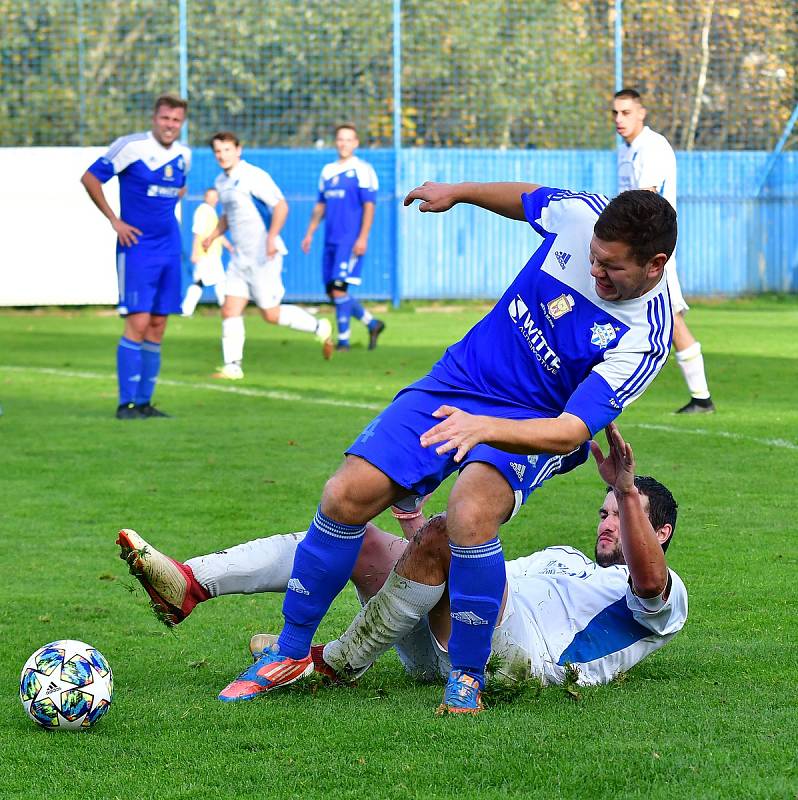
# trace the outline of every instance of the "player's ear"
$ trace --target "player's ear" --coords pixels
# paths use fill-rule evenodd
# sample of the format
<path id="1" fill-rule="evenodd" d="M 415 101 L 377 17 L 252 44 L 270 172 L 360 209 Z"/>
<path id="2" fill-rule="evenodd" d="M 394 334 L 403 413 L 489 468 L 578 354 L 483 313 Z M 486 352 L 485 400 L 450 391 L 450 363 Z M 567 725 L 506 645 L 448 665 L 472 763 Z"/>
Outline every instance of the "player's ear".
<path id="1" fill-rule="evenodd" d="M 650 279 L 659 279 L 663 273 L 665 265 L 668 259 L 667 255 L 663 253 L 658 253 L 646 264 L 647 277 Z"/>
<path id="2" fill-rule="evenodd" d="M 671 524 L 667 523 L 655 531 L 655 534 L 659 543 L 662 544 L 668 540 L 672 534 L 673 528 Z"/>

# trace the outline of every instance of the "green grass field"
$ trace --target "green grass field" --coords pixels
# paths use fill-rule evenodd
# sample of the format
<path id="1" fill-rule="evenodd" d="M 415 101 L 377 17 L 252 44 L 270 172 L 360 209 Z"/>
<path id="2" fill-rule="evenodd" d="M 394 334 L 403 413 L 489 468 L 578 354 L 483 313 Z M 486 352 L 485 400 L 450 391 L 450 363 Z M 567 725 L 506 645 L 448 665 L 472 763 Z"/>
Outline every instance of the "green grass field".
<path id="1" fill-rule="evenodd" d="M 280 595 L 220 598 L 201 607 L 172 634 L 158 624 L 118 557 L 114 541 L 119 527 L 134 527 L 165 552 L 182 559 L 265 534 L 301 529 L 310 521 L 324 481 L 345 447 L 394 392 L 421 374 L 485 309 L 419 306 L 385 314 L 389 326 L 377 351 L 367 352 L 361 327 L 351 353 L 323 363 L 313 341 L 248 319 L 247 379 L 236 385 L 215 385 L 208 376 L 218 362 L 219 320 L 213 313 L 171 321 L 157 401 L 174 419 L 117 422 L 113 358 L 121 324 L 110 312 L 10 311 L 0 314 L 0 439 L 2 446 L 0 569 L 0 710 L 0 796 L 18 798 L 370 798 L 798 798 L 798 549 L 795 494 L 798 465 L 798 304 L 794 297 L 695 306 L 688 321 L 703 343 L 717 415 L 684 418 L 671 414 L 687 397 L 675 363 L 669 363 L 644 398 L 623 414 L 620 427 L 635 448 L 640 471 L 656 475 L 672 489 L 680 505 L 679 527 L 668 560 L 689 586 L 690 618 L 676 640 L 612 685 L 569 693 L 555 686 L 500 702 L 477 718 L 435 718 L 442 687 L 414 685 L 390 653 L 353 688 L 301 687 L 245 704 L 221 705 L 215 694 L 246 665 L 249 634 L 280 629 Z M 114 666 L 116 693 L 112 710 L 92 732 L 48 733 L 26 719 L 16 695 L 21 664 L 36 647 L 59 637 L 93 642 Z M 603 489 L 591 465 L 549 483 L 501 533 L 508 558 L 563 542 L 591 552 Z M 348 587 L 320 627 L 319 641 L 339 633 L 358 606 Z M 429 502 L 433 511 L 443 508 L 448 484 Z M 381 517 L 383 527 L 399 532 L 391 518 Z"/>

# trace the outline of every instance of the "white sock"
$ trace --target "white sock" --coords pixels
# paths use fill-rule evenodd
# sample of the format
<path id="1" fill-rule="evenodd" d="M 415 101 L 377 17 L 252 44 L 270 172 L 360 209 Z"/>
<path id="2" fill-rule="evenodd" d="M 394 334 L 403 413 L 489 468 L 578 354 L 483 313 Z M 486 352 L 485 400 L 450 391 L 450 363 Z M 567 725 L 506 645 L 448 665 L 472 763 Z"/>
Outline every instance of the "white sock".
<path id="1" fill-rule="evenodd" d="M 278 324 L 296 330 L 311 333 L 315 333 L 317 325 L 317 318 L 305 310 L 297 306 L 291 305 L 281 305 L 279 311 Z"/>
<path id="2" fill-rule="evenodd" d="M 224 304 L 225 297 L 224 288 L 224 283 L 221 282 L 214 285 L 213 287 L 217 302 L 220 307 Z"/>
<path id="3" fill-rule="evenodd" d="M 364 325 L 368 326 L 373 319 L 373 315 L 365 309 L 363 311 L 363 315 L 360 320 Z"/>
<path id="4" fill-rule="evenodd" d="M 682 351 L 676 352 L 676 359 L 692 397 L 698 399 L 708 399 L 710 395 L 706 378 L 703 358 L 700 343 L 696 342 Z"/>
<path id="5" fill-rule="evenodd" d="M 245 339 L 245 330 L 243 316 L 238 316 L 223 319 L 222 324 L 222 345 L 223 359 L 225 364 L 236 362 L 240 363 L 243 359 L 243 354 Z"/>
<path id="6" fill-rule="evenodd" d="M 421 618 L 437 604 L 444 592 L 445 584 L 431 586 L 413 581 L 397 574 L 393 569 L 382 588 L 361 610 L 341 637 L 328 643 L 324 649 L 324 660 L 338 671 L 343 672 L 350 668 L 355 671 L 368 667 L 373 661 L 414 628 Z"/>
<path id="7" fill-rule="evenodd" d="M 183 301 L 181 309 L 182 313 L 186 315 L 192 315 L 202 294 L 202 287 L 196 284 L 192 284 L 187 290 L 186 295 Z"/>
<path id="8" fill-rule="evenodd" d="M 193 558 L 185 562 L 192 570 L 196 579 L 213 597 L 231 594 L 249 594 L 265 592 L 285 592 L 292 571 L 295 553 L 299 543 L 304 539 L 306 531 L 265 537 L 210 554 Z"/>

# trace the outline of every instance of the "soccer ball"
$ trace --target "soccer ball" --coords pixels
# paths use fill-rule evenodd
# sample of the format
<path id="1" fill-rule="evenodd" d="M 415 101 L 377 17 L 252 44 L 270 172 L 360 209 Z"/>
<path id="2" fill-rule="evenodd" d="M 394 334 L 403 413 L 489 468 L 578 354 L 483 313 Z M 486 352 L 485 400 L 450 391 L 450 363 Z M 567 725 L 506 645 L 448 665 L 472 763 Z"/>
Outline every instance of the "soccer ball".
<path id="1" fill-rule="evenodd" d="M 74 640 L 59 640 L 45 645 L 34 652 L 27 660 L 22 670 L 20 682 L 20 698 L 27 714 L 38 724 L 49 729 L 81 730 L 91 727 L 109 710 L 113 695 L 113 676 L 109 664 L 99 651 L 87 644 Z"/>

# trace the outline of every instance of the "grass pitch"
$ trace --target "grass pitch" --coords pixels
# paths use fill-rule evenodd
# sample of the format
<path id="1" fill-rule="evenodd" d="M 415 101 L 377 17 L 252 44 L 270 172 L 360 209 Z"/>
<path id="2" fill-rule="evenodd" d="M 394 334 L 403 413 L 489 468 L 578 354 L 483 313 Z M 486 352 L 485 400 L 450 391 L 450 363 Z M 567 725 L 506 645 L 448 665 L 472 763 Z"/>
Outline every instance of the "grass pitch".
<path id="1" fill-rule="evenodd" d="M 385 314 L 388 327 L 376 352 L 367 352 L 361 327 L 351 353 L 323 363 L 314 341 L 249 319 L 245 382 L 219 386 L 207 377 L 218 362 L 219 320 L 211 312 L 170 322 L 156 402 L 174 419 L 117 422 L 113 360 L 120 322 L 106 311 L 0 313 L 0 440 L 3 446 L 0 556 L 1 794 L 6 797 L 109 798 L 365 798 L 798 798 L 798 641 L 796 483 L 798 472 L 798 302 L 776 298 L 697 306 L 689 323 L 702 341 L 717 415 L 680 418 L 670 413 L 688 398 L 673 360 L 643 398 L 622 415 L 620 426 L 635 448 L 641 470 L 668 483 L 680 504 L 679 526 L 668 560 L 689 586 L 690 614 L 685 630 L 669 645 L 610 686 L 569 692 L 560 687 L 526 691 L 513 700 L 496 695 L 491 711 L 470 719 L 433 717 L 442 687 L 417 685 L 404 675 L 393 653 L 381 660 L 354 689 L 307 686 L 239 705 L 218 703 L 216 693 L 246 665 L 249 634 L 280 629 L 280 595 L 222 598 L 204 605 L 172 633 L 159 626 L 116 553 L 117 528 L 134 527 L 164 551 L 182 559 L 265 534 L 302 529 L 312 516 L 324 480 L 339 462 L 342 450 L 395 391 L 422 374 L 485 310 L 475 306 L 412 307 Z M 113 709 L 95 730 L 80 734 L 45 732 L 25 718 L 16 695 L 20 667 L 35 647 L 57 638 L 80 638 L 100 648 L 114 668 L 116 693 Z M 592 465 L 548 484 L 501 533 L 508 558 L 559 542 L 591 551 L 602 488 Z M 339 633 L 358 606 L 347 588 L 320 627 L 319 641 Z M 446 485 L 430 503 L 433 511 L 445 506 Z M 381 518 L 384 527 L 398 532 L 391 517 Z"/>

